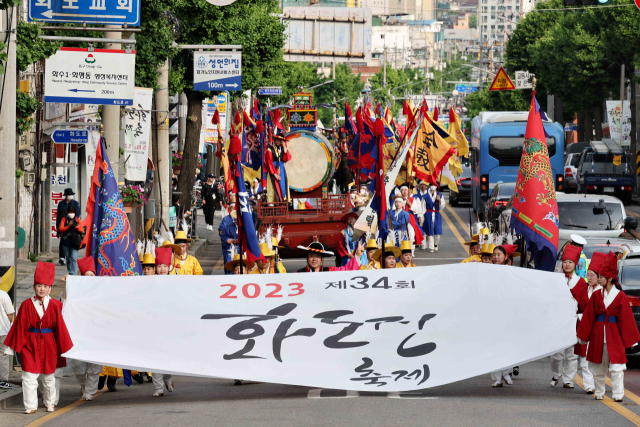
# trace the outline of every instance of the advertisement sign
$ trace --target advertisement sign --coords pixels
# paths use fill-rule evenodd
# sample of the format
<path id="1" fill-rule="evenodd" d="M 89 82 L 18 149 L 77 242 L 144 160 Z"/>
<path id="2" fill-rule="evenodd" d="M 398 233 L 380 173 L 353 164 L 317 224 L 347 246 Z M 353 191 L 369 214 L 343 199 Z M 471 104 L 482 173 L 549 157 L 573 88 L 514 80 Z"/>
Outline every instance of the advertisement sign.
<path id="1" fill-rule="evenodd" d="M 75 346 L 62 356 L 93 363 L 159 373 L 226 378 L 334 389 L 385 392 L 425 389 L 458 381 L 536 360 L 571 346 L 576 342 L 575 303 L 562 275 L 534 270 L 476 263 L 404 269 L 281 274 L 277 275 L 95 277 L 69 276 L 63 316 Z M 139 301 L 145 301 L 145 310 L 140 310 Z"/>
<path id="2" fill-rule="evenodd" d="M 199 91 L 242 91 L 242 85 L 241 70 L 242 52 L 200 52 L 198 51 L 194 53 L 194 90 Z"/>
<path id="3" fill-rule="evenodd" d="M 134 95 L 134 105 L 125 110 L 124 126 L 125 138 L 124 156 L 125 162 L 125 179 L 132 181 L 146 181 L 151 124 L 151 113 L 153 94 L 153 89 L 141 88 L 135 88 Z"/>
<path id="4" fill-rule="evenodd" d="M 124 51 L 97 49 L 90 52 L 88 48 L 63 48 L 46 60 L 45 75 L 45 102 L 97 104 L 108 105 L 132 105 L 135 82 L 135 50 L 128 54 Z"/>
<path id="5" fill-rule="evenodd" d="M 607 116 L 609 125 L 610 137 L 615 140 L 622 146 L 630 146 L 631 118 L 630 102 L 628 101 L 612 100 L 614 101 L 606 101 Z"/>
<path id="6" fill-rule="evenodd" d="M 48 23 L 75 23 L 127 25 L 140 26 L 140 0 L 58 0 L 28 0 L 28 21 L 38 21 Z"/>

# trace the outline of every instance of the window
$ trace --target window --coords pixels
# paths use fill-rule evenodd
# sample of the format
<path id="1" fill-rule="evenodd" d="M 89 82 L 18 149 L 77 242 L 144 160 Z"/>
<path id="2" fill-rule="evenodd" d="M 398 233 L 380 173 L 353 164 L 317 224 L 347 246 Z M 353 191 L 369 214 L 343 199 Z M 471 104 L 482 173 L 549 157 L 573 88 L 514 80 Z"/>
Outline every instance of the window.
<path id="1" fill-rule="evenodd" d="M 491 6 L 491 10 L 494 11 L 495 11 L 496 7 L 497 6 Z"/>
<path id="2" fill-rule="evenodd" d="M 523 149 L 524 136 L 518 137 L 498 136 L 489 138 L 489 155 L 497 159 L 500 166 L 519 166 Z M 546 138 L 550 158 L 554 156 L 556 152 L 556 145 L 555 138 L 550 137 Z"/>
<path id="3" fill-rule="evenodd" d="M 602 154 L 586 153 L 582 164 L 581 173 L 592 173 L 609 174 L 621 174 L 630 173 L 627 162 L 629 160 L 627 155 L 621 158 L 621 164 L 617 166 L 613 164 L 613 154 Z M 593 160 L 593 166 L 591 165 Z"/>
<path id="4" fill-rule="evenodd" d="M 604 203 L 609 213 L 594 211 L 593 209 L 596 203 L 581 202 L 557 201 L 559 214 L 560 228 L 576 230 L 582 229 L 587 230 L 607 230 L 620 229 L 623 222 L 623 215 L 620 203 Z M 587 245 L 584 249 L 585 254 L 589 258 L 588 252 L 599 251 L 604 249 Z M 611 218 L 611 224 L 609 221 L 609 215 Z M 612 247 L 611 251 L 616 251 Z"/>

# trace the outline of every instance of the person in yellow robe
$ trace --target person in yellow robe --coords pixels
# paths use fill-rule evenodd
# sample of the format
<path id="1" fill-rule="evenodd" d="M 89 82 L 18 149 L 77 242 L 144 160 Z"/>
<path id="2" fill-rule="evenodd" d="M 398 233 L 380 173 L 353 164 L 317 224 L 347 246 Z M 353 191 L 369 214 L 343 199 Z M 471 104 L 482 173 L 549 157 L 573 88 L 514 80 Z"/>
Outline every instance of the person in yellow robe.
<path id="1" fill-rule="evenodd" d="M 396 264 L 396 268 L 404 268 L 417 267 L 412 261 L 413 258 L 411 246 L 411 242 L 407 240 L 401 242 L 400 250 L 401 250 L 400 262 Z"/>
<path id="2" fill-rule="evenodd" d="M 460 262 L 462 263 L 477 262 L 482 262 L 481 253 L 481 246 L 479 242 L 479 234 L 474 234 L 471 238 L 471 240 L 464 243 L 465 246 L 469 246 L 469 257 Z"/>
<path id="3" fill-rule="evenodd" d="M 188 238 L 184 230 L 177 230 L 175 238 L 175 243 L 181 248 L 181 252 L 176 257 L 174 266 L 177 274 L 180 275 L 203 275 L 203 270 L 198 260 L 194 257 L 188 254 L 188 243 L 193 241 L 193 239 Z"/>
<path id="4" fill-rule="evenodd" d="M 274 239 L 270 242 L 262 242 L 259 244 L 262 255 L 265 257 L 266 261 L 257 260 L 249 265 L 247 269 L 252 270 L 249 274 L 272 274 L 276 272 L 275 270 L 276 266 L 275 260 L 276 252 L 273 247 L 274 245 L 273 243 Z M 285 273 L 287 272 L 285 268 L 281 262 L 278 262 L 277 265 L 278 273 Z M 258 268 L 253 269 L 254 265 Z"/>
<path id="5" fill-rule="evenodd" d="M 373 258 L 374 254 L 379 248 L 375 239 L 369 239 L 365 248 L 367 259 L 367 264 L 361 266 L 359 270 L 369 270 L 380 269 L 381 267 L 380 263 Z"/>

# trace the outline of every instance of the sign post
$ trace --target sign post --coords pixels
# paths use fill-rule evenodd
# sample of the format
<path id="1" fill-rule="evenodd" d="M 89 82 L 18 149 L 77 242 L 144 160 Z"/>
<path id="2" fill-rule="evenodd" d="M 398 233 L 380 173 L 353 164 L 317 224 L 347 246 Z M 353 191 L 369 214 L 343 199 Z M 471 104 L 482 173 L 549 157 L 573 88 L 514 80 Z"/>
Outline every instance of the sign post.
<path id="1" fill-rule="evenodd" d="M 478 90 L 478 89 L 477 85 L 471 84 L 456 84 L 455 86 L 455 90 L 456 90 L 460 93 L 472 93 Z"/>
<path id="2" fill-rule="evenodd" d="M 515 74 L 516 85 L 516 89 L 533 89 L 532 80 L 535 76 L 535 74 L 530 73 L 527 71 L 516 71 Z"/>
<path id="3" fill-rule="evenodd" d="M 45 102 L 114 105 L 132 105 L 133 101 L 135 81 L 135 50 L 128 54 L 125 50 L 118 51 L 101 49 L 77 48 L 63 48 L 46 60 L 45 75 Z"/>
<path id="4" fill-rule="evenodd" d="M 193 78 L 195 91 L 242 91 L 242 82 L 241 71 L 242 53 L 238 51 L 194 51 L 194 74 Z"/>
<path id="5" fill-rule="evenodd" d="M 73 0 L 28 0 L 28 21 L 38 21 L 48 23 L 78 23 L 140 26 L 140 0 L 85 0 L 81 1 Z"/>
<path id="6" fill-rule="evenodd" d="M 282 88 L 280 87 L 262 87 L 258 88 L 258 95 L 267 96 L 281 96 L 282 94 Z"/>
<path id="7" fill-rule="evenodd" d="M 87 144 L 89 136 L 89 131 L 83 130 L 55 130 L 51 136 L 54 143 L 59 144 Z"/>
<path id="8" fill-rule="evenodd" d="M 507 90 L 512 90 L 516 89 L 516 88 L 512 81 L 507 74 L 503 68 L 501 66 L 493 81 L 489 89 L 490 91 Z"/>

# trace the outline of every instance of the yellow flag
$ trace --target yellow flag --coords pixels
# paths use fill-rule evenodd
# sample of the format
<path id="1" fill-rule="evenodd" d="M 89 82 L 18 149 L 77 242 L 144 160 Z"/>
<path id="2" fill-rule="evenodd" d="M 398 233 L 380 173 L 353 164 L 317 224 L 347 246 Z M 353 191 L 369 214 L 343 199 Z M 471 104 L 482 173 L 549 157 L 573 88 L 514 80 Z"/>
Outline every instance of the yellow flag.
<path id="1" fill-rule="evenodd" d="M 469 153 L 469 146 L 468 141 L 462 131 L 462 124 L 461 120 L 452 108 L 450 112 L 449 133 L 456 139 L 457 144 L 458 156 L 468 157 Z"/>
<path id="2" fill-rule="evenodd" d="M 455 149 L 443 138 L 439 132 L 435 130 L 430 119 L 426 116 L 422 122 L 421 126 L 416 137 L 416 150 L 414 160 L 414 169 L 416 177 L 426 181 L 434 185 L 438 185 L 438 178 L 448 161 L 455 153 Z"/>

